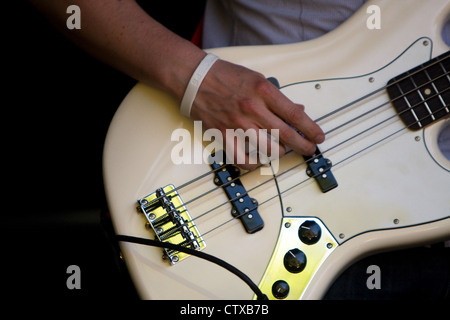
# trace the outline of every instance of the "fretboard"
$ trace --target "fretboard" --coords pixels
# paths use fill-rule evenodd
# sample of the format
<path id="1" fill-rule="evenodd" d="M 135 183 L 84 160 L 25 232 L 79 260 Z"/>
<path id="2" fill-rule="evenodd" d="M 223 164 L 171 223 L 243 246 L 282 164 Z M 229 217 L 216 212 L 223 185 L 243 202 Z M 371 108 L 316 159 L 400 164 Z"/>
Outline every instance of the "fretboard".
<path id="1" fill-rule="evenodd" d="M 392 79 L 388 82 L 387 89 L 390 99 L 395 109 L 402 120 L 407 127 L 412 130 L 418 130 L 442 118 L 450 113 L 450 78 L 449 74 L 450 68 L 450 51 L 447 52 L 423 64 L 400 75 Z"/>

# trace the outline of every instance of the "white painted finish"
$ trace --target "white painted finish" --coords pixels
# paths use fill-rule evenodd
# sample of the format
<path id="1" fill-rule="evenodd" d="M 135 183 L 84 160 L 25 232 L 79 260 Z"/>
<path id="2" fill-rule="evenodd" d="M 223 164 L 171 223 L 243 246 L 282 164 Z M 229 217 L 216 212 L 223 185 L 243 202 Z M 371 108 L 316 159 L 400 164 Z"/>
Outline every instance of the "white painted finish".
<path id="1" fill-rule="evenodd" d="M 340 244 L 326 260 L 313 278 L 304 295 L 308 300 L 320 298 L 332 282 L 350 263 L 372 252 L 436 241 L 450 236 L 450 182 L 449 161 L 439 154 L 434 142 L 445 119 L 418 133 L 404 130 L 340 164 L 348 156 L 402 128 L 402 123 L 395 118 L 342 146 L 333 148 L 337 143 L 394 114 L 392 108 L 387 106 L 358 122 L 331 133 L 320 147 L 323 151 L 334 148 L 324 154 L 337 165 L 332 170 L 339 184 L 338 188 L 325 194 L 320 192 L 314 181 L 307 181 L 283 194 L 283 205 L 293 209 L 284 215 L 318 217 Z M 385 84 L 390 78 L 449 49 L 440 38 L 440 29 L 450 12 L 450 2 L 443 0 L 371 1 L 381 7 L 382 21 L 380 30 L 367 30 L 365 7 L 335 31 L 315 40 L 297 44 L 271 46 L 223 48 L 211 50 L 217 56 L 246 66 L 278 79 L 286 95 L 297 102 L 305 104 L 307 112 L 315 119 Z M 178 106 L 172 98 L 153 88 L 138 83 L 124 100 L 111 123 L 104 149 L 104 179 L 109 208 L 117 234 L 151 237 L 144 227 L 145 218 L 136 213 L 136 200 L 170 183 L 178 186 L 210 170 L 208 165 L 173 165 L 170 156 L 174 143 L 170 138 L 174 128 L 192 129 L 192 121 L 179 114 Z M 191 257 L 174 266 L 161 260 L 161 249 L 121 242 L 122 252 L 139 294 L 145 299 L 252 299 L 253 293 L 242 281 L 216 265 Z M 255 282 L 259 282 L 270 259 L 279 233 L 282 214 L 279 201 L 276 197 L 260 206 L 259 211 L 265 222 L 265 229 L 253 235 L 246 234 L 239 222 L 234 221 L 204 236 L 207 243 L 205 251 L 221 258 L 243 271 Z M 319 122 L 326 131 L 387 99 L 384 92 L 353 110 Z M 219 189 L 187 206 L 193 218 L 214 207 L 227 201 L 223 191 Z M 226 205 L 195 221 L 202 234 L 230 219 L 230 206 Z M 178 192 L 185 202 L 216 186 L 209 176 Z M 305 166 L 301 166 L 279 177 L 280 189 L 284 190 L 306 179 Z M 270 182 L 248 193 L 261 203 L 277 194 L 274 182 Z M 241 179 L 248 190 L 270 178 L 255 171 Z M 303 161 L 301 157 L 291 153 L 280 160 L 279 173 Z M 385 66 L 401 56 L 394 64 Z M 318 82 L 321 89 L 314 88 Z"/>

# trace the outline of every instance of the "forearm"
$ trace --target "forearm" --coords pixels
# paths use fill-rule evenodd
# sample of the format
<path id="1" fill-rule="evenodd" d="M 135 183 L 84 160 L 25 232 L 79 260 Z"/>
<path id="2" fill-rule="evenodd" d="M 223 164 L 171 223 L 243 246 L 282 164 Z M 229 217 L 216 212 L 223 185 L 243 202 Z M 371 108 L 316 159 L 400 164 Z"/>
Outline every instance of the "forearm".
<path id="1" fill-rule="evenodd" d="M 37 7 L 65 34 L 89 53 L 136 79 L 147 84 L 155 85 L 172 94 L 181 102 L 190 78 L 206 53 L 202 50 L 168 30 L 153 19 L 133 0 L 57 0 L 29 0 Z M 262 75 L 246 68 L 219 59 L 209 70 L 200 86 L 192 105 L 191 118 L 204 121 L 204 128 L 218 128 L 224 135 L 227 129 L 255 129 L 262 128 L 279 130 L 280 150 L 277 154 L 284 155 L 285 145 L 302 154 L 311 155 L 316 150 L 315 143 L 320 143 L 325 139 L 322 130 L 305 114 L 303 106 L 294 104 L 288 99 Z M 77 4 L 81 10 L 81 29 L 69 30 L 66 26 L 66 21 L 69 16 L 66 11 L 70 4 Z M 303 133 L 303 138 L 282 120 L 288 121 Z M 241 165 L 249 170 L 257 165 Z M 244 146 L 237 147 L 243 150 Z"/>
<path id="2" fill-rule="evenodd" d="M 149 16 L 134 0 L 111 1 L 73 0 L 29 0 L 61 31 L 86 51 L 100 60 L 114 67 L 132 77 L 145 83 L 155 85 L 171 93 L 180 100 L 192 73 L 205 54 L 201 49 L 171 32 Z M 81 29 L 69 30 L 66 26 L 66 21 L 69 16 L 66 12 L 67 7 L 72 4 L 79 5 L 81 12 Z"/>

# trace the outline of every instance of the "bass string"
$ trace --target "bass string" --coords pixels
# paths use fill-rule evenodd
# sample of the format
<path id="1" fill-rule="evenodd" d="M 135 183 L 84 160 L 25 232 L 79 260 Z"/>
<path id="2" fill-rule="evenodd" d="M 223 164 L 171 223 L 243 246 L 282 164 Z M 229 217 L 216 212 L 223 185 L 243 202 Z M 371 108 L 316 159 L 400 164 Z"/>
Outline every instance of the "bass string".
<path id="1" fill-rule="evenodd" d="M 392 119 L 397 117 L 397 113 L 367 128 L 323 151 L 313 157 L 310 161 L 336 148 L 345 144 L 359 136 L 364 134 L 386 122 Z M 244 176 L 248 174 L 253 171 L 248 171 L 243 174 L 219 186 L 216 186 L 201 194 L 185 202 L 181 205 L 173 209 L 177 210 L 200 199 L 204 197 L 210 193 L 222 187 L 226 187 L 237 180 Z M 238 197 L 228 200 L 233 201 L 245 195 L 259 187 L 273 180 L 275 178 L 270 178 L 243 193 Z M 285 174 L 306 163 L 306 161 L 303 161 L 287 169 L 276 176 L 276 177 L 280 177 Z M 450 87 L 440 92 L 430 96 L 427 99 L 412 106 L 411 105 L 411 109 L 427 101 L 434 98 L 450 89 Z M 206 211 L 195 218 L 197 219 L 203 216 L 228 203 L 227 200 L 219 205 Z M 409 111 L 410 109 L 406 109 L 399 113 L 400 116 L 404 112 Z M 382 105 L 386 105 L 389 101 L 375 108 L 377 109 Z M 346 122 L 345 124 L 351 123 L 354 119 Z M 180 212 L 186 211 L 188 209 L 183 208 Z M 369 110 L 366 114 L 371 112 L 373 110 Z M 422 120 L 418 120 L 416 123 L 420 122 Z M 425 118 L 429 117 L 428 114 Z M 338 126 L 342 128 L 342 125 Z M 356 117 L 360 118 L 361 116 Z"/>
<path id="2" fill-rule="evenodd" d="M 210 233 L 235 220 L 239 218 L 243 215 L 267 203 L 277 197 L 281 197 L 281 195 L 297 187 L 311 179 L 316 177 L 323 173 L 318 173 L 318 174 L 307 178 L 293 185 L 282 191 L 278 190 L 278 183 L 277 186 L 278 193 L 271 197 L 256 205 L 247 212 L 243 212 L 243 213 L 224 222 L 218 225 L 203 233 L 201 237 L 194 237 L 201 241 L 205 241 L 203 237 Z M 365 151 L 397 134 L 411 126 L 425 119 L 431 115 L 426 115 L 414 123 L 412 123 L 408 126 L 403 127 L 397 130 L 378 140 L 356 152 L 350 155 L 338 162 L 332 165 L 335 167 L 341 164 L 359 154 Z M 224 202 L 209 210 L 205 212 L 193 219 L 186 222 L 191 224 L 190 229 L 196 225 L 194 220 L 198 220 L 201 217 L 232 201 L 239 199 L 243 195 L 241 195 L 234 198 Z M 273 177 L 258 185 L 257 185 L 246 192 L 250 192 L 261 186 L 261 185 L 273 180 L 277 181 L 277 179 L 281 174 L 277 176 L 274 173 Z M 449 105 L 445 105 L 433 113 L 435 114 L 449 107 Z"/>
<path id="3" fill-rule="evenodd" d="M 389 100 L 365 112 L 360 115 L 353 118 L 344 123 L 333 128 L 326 132 L 325 135 L 328 135 L 333 132 L 344 127 L 357 120 L 362 118 L 379 109 L 384 106 L 388 106 L 392 102 L 405 97 L 410 94 L 431 84 L 435 81 L 443 77 L 448 76 L 448 72 L 445 73 L 429 81 L 424 83 L 420 86 L 414 89 L 412 89 L 397 97 L 391 100 Z M 322 155 L 326 152 L 332 150 L 346 142 L 355 138 L 381 124 L 388 121 L 397 116 L 395 113 L 394 115 L 366 129 L 352 137 L 314 156 L 312 160 Z M 408 112 L 421 104 L 437 97 L 448 90 L 450 89 L 448 88 L 445 89 L 427 97 L 428 98 L 398 113 L 400 117 L 403 113 Z M 288 172 L 297 167 L 307 162 L 305 161 L 295 166 L 280 174 L 281 175 Z M 292 152 L 290 149 L 287 153 Z M 359 103 L 362 100 L 358 100 Z M 388 86 L 383 87 L 387 88 Z"/>
<path id="4" fill-rule="evenodd" d="M 439 63 L 440 63 L 449 57 L 445 56 L 439 59 L 436 59 L 433 63 L 425 65 L 423 64 L 414 72 L 410 73 L 395 81 L 371 92 L 340 107 L 314 120 L 315 122 L 319 122 L 364 100 L 392 86 L 396 85 L 402 81 Z M 418 89 L 430 84 L 444 76 L 448 76 L 448 72 L 445 73 L 421 85 L 417 88 L 411 90 L 370 110 L 364 114 L 350 120 L 345 123 L 334 128 L 325 133 L 325 135 L 337 130 L 376 110 L 389 103 L 402 98 L 413 92 L 418 90 Z M 224 168 L 227 164 L 223 164 L 215 169 L 206 172 L 184 183 L 170 191 L 166 195 L 176 192 L 192 184 L 197 181 L 210 175 Z M 162 196 L 152 200 L 152 202 L 156 202 L 162 198 Z M 258 165 L 254 170 L 260 169 L 261 165 Z M 221 186 L 217 186 L 217 188 L 225 186 L 228 182 Z M 249 171 L 240 176 L 242 176 L 252 171 Z M 403 110 L 408 111 L 409 109 Z"/>
<path id="5" fill-rule="evenodd" d="M 198 220 L 200 218 L 229 203 L 229 201 L 236 201 L 241 197 L 252 191 L 273 180 L 277 183 L 277 178 L 284 174 L 305 163 L 304 161 L 287 170 L 283 172 L 277 176 L 274 174 L 272 178 L 267 179 L 267 180 L 260 184 L 255 186 L 242 194 L 234 198 L 224 202 L 208 210 L 196 217 L 186 222 L 191 223 L 190 229 L 195 226 L 194 220 Z M 430 116 L 431 115 L 427 115 L 406 127 L 400 128 L 402 129 L 396 131 L 377 141 L 355 153 L 347 157 L 332 166 L 334 167 L 381 142 L 411 126 L 421 121 Z M 264 201 L 253 208 L 250 208 L 249 211 L 251 211 L 278 196 L 281 198 L 281 194 L 282 194 L 298 186 L 311 179 L 317 177 L 315 176 L 309 177 L 304 180 L 281 192 L 278 190 L 278 194 Z M 360 135 L 372 129 L 386 121 L 397 116 L 395 115 L 385 120 L 380 122 L 365 130 L 343 141 L 339 144 L 332 147 L 324 151 L 327 152 L 335 148 L 339 145 L 343 144 L 347 142 L 355 137 Z M 241 216 L 248 213 L 248 212 L 245 212 L 240 215 L 229 219 L 221 224 L 204 233 L 203 232 L 203 236 L 213 231 L 218 229 L 224 225 L 230 222 L 235 220 Z M 434 112 L 437 113 L 447 108 L 449 106 L 444 106 Z M 185 208 L 181 211 L 178 212 L 181 213 L 187 210 L 184 206 L 188 203 L 185 204 L 176 208 L 184 207 Z M 442 92 L 444 92 L 450 88 L 448 88 Z M 411 107 L 418 106 L 416 105 Z M 434 97 L 430 97 L 430 99 Z M 317 174 L 320 175 L 321 173 Z"/>
<path id="6" fill-rule="evenodd" d="M 443 61 L 448 58 L 445 53 L 440 56 L 434 62 L 430 63 L 425 63 L 419 66 L 419 68 L 412 73 L 408 72 L 402 77 L 396 80 L 391 83 L 379 88 L 353 101 L 349 102 L 349 103 L 334 110 L 329 113 L 322 116 L 313 121 L 318 122 L 335 114 L 348 108 L 349 107 L 378 93 L 393 86 L 398 84 L 403 81 L 423 71 L 425 71 L 434 65 L 439 64 Z M 449 74 L 444 67 L 444 74 L 434 79 L 429 81 L 428 84 L 436 80 L 442 76 Z M 416 89 L 412 89 L 409 93 L 413 92 Z M 408 93 L 405 93 L 406 96 Z M 402 96 L 397 97 L 401 98 Z"/>
<path id="7" fill-rule="evenodd" d="M 390 138 L 406 129 L 415 124 L 426 119 L 429 115 L 423 117 L 414 123 L 399 129 L 376 141 L 341 160 L 333 165 L 333 168 L 341 164 L 359 154 Z M 249 212 L 260 207 L 265 204 L 274 199 L 297 187 L 311 179 L 316 177 L 323 173 L 319 173 L 315 175 L 307 178 L 293 185 L 282 191 L 278 191 L 279 194 L 277 194 L 264 200 L 263 202 L 259 203 L 249 210 Z M 203 237 L 210 233 L 239 218 L 243 215 L 248 214 L 248 212 L 245 212 L 235 217 L 233 217 L 226 221 L 218 225 L 203 233 L 202 236 Z M 434 114 L 443 110 L 450 107 L 450 104 L 448 104 L 435 111 Z M 277 177 L 271 178 L 276 180 Z M 194 218 L 190 221 L 193 223 Z M 239 199 L 237 197 L 232 200 Z"/>

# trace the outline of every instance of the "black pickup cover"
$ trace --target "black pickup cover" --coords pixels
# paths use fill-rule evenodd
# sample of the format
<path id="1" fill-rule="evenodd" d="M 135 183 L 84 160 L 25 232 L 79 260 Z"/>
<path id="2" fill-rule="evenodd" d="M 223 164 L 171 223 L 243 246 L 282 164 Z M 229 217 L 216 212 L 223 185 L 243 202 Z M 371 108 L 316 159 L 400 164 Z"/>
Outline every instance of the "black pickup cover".
<path id="1" fill-rule="evenodd" d="M 322 192 L 325 193 L 337 187 L 338 184 L 334 176 L 331 171 L 332 164 L 330 160 L 323 157 L 321 152 L 317 146 L 314 156 L 303 156 L 307 163 L 307 175 L 314 178 L 318 184 Z"/>
<path id="2" fill-rule="evenodd" d="M 246 231 L 251 234 L 260 230 L 264 227 L 264 223 L 257 210 L 258 205 L 257 201 L 249 196 L 245 188 L 239 178 L 240 172 L 239 168 L 229 164 L 226 164 L 226 156 L 224 151 L 217 151 L 217 153 L 211 155 L 212 159 L 223 159 L 224 163 L 219 163 L 210 161 L 211 167 L 214 171 L 214 183 L 217 185 L 222 187 L 226 194 L 232 206 L 231 212 L 234 217 L 240 219 Z"/>

